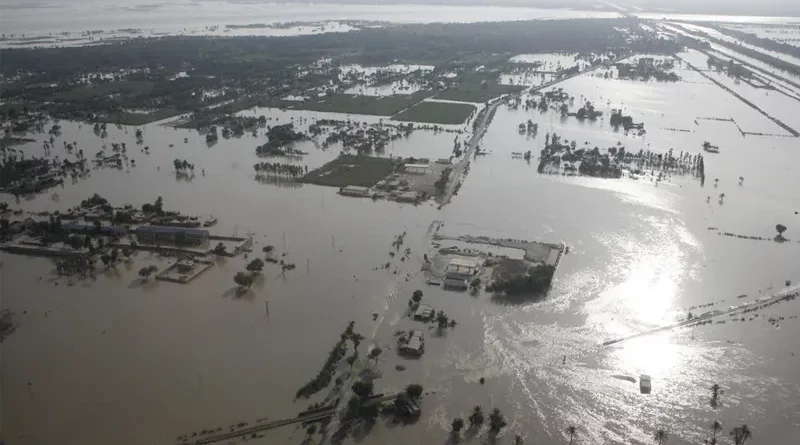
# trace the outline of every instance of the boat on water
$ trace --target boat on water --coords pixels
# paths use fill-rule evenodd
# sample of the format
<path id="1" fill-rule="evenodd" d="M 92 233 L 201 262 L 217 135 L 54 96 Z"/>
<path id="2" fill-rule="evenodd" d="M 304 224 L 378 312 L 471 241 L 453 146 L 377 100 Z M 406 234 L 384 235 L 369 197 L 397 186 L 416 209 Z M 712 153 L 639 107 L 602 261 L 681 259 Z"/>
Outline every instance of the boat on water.
<path id="1" fill-rule="evenodd" d="M 216 224 L 217 223 L 217 219 L 213 217 L 204 222 L 203 225 L 205 227 L 210 227 Z"/>
<path id="2" fill-rule="evenodd" d="M 643 394 L 650 394 L 652 389 L 651 382 L 651 378 L 649 375 L 643 374 L 640 377 L 640 392 Z"/>

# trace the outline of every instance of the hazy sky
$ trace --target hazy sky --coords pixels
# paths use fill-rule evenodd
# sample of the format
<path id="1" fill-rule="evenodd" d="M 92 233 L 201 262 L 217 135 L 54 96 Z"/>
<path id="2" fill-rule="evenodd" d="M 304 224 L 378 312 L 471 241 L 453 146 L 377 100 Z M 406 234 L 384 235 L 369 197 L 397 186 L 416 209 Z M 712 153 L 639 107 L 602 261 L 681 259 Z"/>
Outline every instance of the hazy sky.
<path id="1" fill-rule="evenodd" d="M 638 7 L 647 12 L 669 11 L 675 13 L 732 14 L 790 16 L 800 17 L 800 0 L 618 0 L 449 0 L 147 0 L 148 4 L 191 3 L 201 3 L 205 1 L 239 3 L 316 3 L 405 4 L 482 5 L 493 6 L 509 5 L 552 8 L 593 9 L 600 7 L 608 8 L 607 2 L 634 10 L 631 6 Z M 97 0 L 0 0 L 0 15 L 3 7 L 15 7 L 35 8 L 49 4 L 80 3 L 93 3 Z M 126 2 L 123 0 L 107 0 L 112 4 Z M 132 1 L 137 4 L 143 1 Z"/>

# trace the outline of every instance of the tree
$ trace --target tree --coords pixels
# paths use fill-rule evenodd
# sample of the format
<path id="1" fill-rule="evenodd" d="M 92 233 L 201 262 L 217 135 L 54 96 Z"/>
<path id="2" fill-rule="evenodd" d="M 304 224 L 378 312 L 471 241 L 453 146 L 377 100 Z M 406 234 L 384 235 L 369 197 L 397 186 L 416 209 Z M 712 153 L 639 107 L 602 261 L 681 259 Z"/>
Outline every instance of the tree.
<path id="1" fill-rule="evenodd" d="M 514 440 L 514 445 L 523 445 L 524 443 L 523 439 L 522 438 L 519 434 L 516 434 Z"/>
<path id="2" fill-rule="evenodd" d="M 422 396 L 423 390 L 423 386 L 419 384 L 408 384 L 405 389 L 405 393 L 410 399 L 415 400 Z"/>
<path id="3" fill-rule="evenodd" d="M 225 245 L 221 242 L 219 242 L 215 247 L 213 250 L 214 253 L 218 255 L 223 255 L 227 254 Z"/>
<path id="4" fill-rule="evenodd" d="M 415 290 L 412 295 L 412 301 L 413 301 L 418 304 L 420 303 L 423 297 L 423 292 L 420 290 Z"/>
<path id="5" fill-rule="evenodd" d="M 439 311 L 436 316 L 436 321 L 438 325 L 438 327 L 442 329 L 447 327 L 449 320 L 449 318 L 445 315 L 443 311 Z"/>
<path id="6" fill-rule="evenodd" d="M 372 393 L 374 389 L 374 386 L 372 382 L 358 381 L 352 385 L 353 392 L 363 400 L 368 398 Z"/>
<path id="7" fill-rule="evenodd" d="M 176 158 L 173 163 L 174 163 L 174 167 L 176 171 L 181 171 L 183 168 L 182 162 L 178 159 Z"/>
<path id="8" fill-rule="evenodd" d="M 747 440 L 753 436 L 749 428 L 745 423 L 740 426 L 735 427 L 730 431 L 730 435 L 734 441 L 735 445 L 744 445 Z"/>
<path id="9" fill-rule="evenodd" d="M 712 392 L 710 403 L 710 405 L 714 408 L 716 408 L 718 404 L 719 396 L 724 393 L 724 391 L 719 384 L 715 383 L 710 388 Z"/>
<path id="10" fill-rule="evenodd" d="M 463 419 L 459 418 L 455 418 L 457 419 L 454 419 L 451 426 L 453 435 L 458 436 L 463 428 L 464 427 L 464 423 Z"/>
<path id="11" fill-rule="evenodd" d="M 665 445 L 667 440 L 668 436 L 667 432 L 663 429 L 658 429 L 658 430 L 654 432 L 653 437 L 657 444 L 658 445 Z"/>
<path id="12" fill-rule="evenodd" d="M 382 353 L 382 349 L 380 347 L 376 347 L 372 349 L 369 354 L 371 359 L 375 360 L 377 363 L 377 360 L 378 356 Z"/>
<path id="13" fill-rule="evenodd" d="M 478 427 L 482 425 L 484 421 L 484 416 L 481 405 L 476 405 L 473 410 L 472 414 L 468 418 L 469 424 L 470 422 L 471 427 Z"/>
<path id="14" fill-rule="evenodd" d="M 782 239 L 783 237 L 783 231 L 784 233 L 787 229 L 787 227 L 781 224 L 777 224 L 775 227 L 775 228 L 778 233 L 778 238 Z"/>
<path id="15" fill-rule="evenodd" d="M 98 220 L 94 220 L 93 225 L 94 230 L 96 233 L 100 233 L 102 229 L 102 223 Z"/>
<path id="16" fill-rule="evenodd" d="M 146 266 L 141 268 L 138 273 L 140 277 L 142 277 L 146 280 L 147 280 L 149 276 L 156 272 L 159 269 L 155 266 L 151 265 L 152 266 Z"/>
<path id="17" fill-rule="evenodd" d="M 310 440 L 311 436 L 312 436 L 316 433 L 317 427 L 317 425 L 316 424 L 312 424 L 306 429 L 306 433 L 309 440 Z"/>
<path id="18" fill-rule="evenodd" d="M 712 437 L 710 441 L 710 445 L 716 445 L 717 443 L 717 437 L 719 433 L 722 429 L 720 422 L 716 421 L 715 420 L 712 424 Z"/>
<path id="19" fill-rule="evenodd" d="M 119 252 L 117 248 L 115 247 L 111 249 L 110 254 L 110 260 L 112 264 L 116 263 L 118 259 L 119 255 Z"/>
<path id="20" fill-rule="evenodd" d="M 567 427 L 566 431 L 570 438 L 569 443 L 571 445 L 573 442 L 574 437 L 577 432 L 577 428 L 575 426 L 571 425 Z"/>
<path id="21" fill-rule="evenodd" d="M 238 285 L 242 287 L 247 287 L 249 290 L 253 282 L 253 275 L 243 272 L 237 272 L 234 278 L 234 282 Z"/>
<path id="22" fill-rule="evenodd" d="M 361 418 L 368 422 L 374 422 L 377 418 L 379 414 L 379 406 L 375 403 L 366 403 L 361 406 L 359 413 Z"/>
<path id="23" fill-rule="evenodd" d="M 111 261 L 111 259 L 110 255 L 103 253 L 100 258 L 104 266 L 108 267 Z"/>
<path id="24" fill-rule="evenodd" d="M 490 431 L 497 433 L 504 427 L 508 424 L 507 423 L 504 417 L 499 408 L 494 408 L 489 416 Z"/>
<path id="25" fill-rule="evenodd" d="M 257 259 L 252 260 L 246 267 L 247 270 L 251 272 L 259 273 L 263 270 L 264 264 L 265 264 L 263 260 L 259 258 L 255 258 Z"/>

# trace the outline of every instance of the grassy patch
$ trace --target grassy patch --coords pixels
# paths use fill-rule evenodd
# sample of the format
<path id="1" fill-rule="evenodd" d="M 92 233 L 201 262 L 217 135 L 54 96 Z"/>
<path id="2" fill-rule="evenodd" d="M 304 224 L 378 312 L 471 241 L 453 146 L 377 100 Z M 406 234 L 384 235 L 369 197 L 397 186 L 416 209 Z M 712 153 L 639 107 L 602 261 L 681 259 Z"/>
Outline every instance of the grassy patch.
<path id="1" fill-rule="evenodd" d="M 340 94 L 323 97 L 313 101 L 298 103 L 291 109 L 344 113 L 389 116 L 394 115 L 420 102 L 434 93 L 429 91 L 420 91 L 409 95 L 393 95 L 380 97 Z"/>
<path id="2" fill-rule="evenodd" d="M 79 101 L 77 102 L 87 101 L 97 97 L 104 98 L 110 95 L 119 94 L 126 96 L 136 96 L 149 94 L 153 91 L 154 83 L 147 81 L 120 81 L 114 82 L 102 83 L 90 86 L 75 88 L 71 90 L 57 94 L 55 99 L 67 101 Z"/>
<path id="3" fill-rule="evenodd" d="M 419 122 L 439 124 L 450 124 L 452 125 L 463 124 L 466 120 L 476 109 L 475 105 L 441 102 L 421 102 L 413 107 L 404 111 L 393 117 L 394 120 Z"/>
<path id="4" fill-rule="evenodd" d="M 0 138 L 0 149 L 4 149 L 11 146 L 20 145 L 31 142 L 35 142 L 35 139 L 5 136 L 5 137 Z"/>
<path id="5" fill-rule="evenodd" d="M 236 99 L 230 103 L 212 108 L 206 108 L 193 114 L 190 120 L 176 124 L 175 127 L 180 128 L 188 128 L 193 129 L 206 127 L 223 123 L 229 115 L 237 113 L 241 111 L 256 107 L 286 108 L 286 102 L 278 100 L 272 100 L 258 96 L 249 96 Z"/>
<path id="6" fill-rule="evenodd" d="M 524 86 L 514 85 L 502 85 L 492 81 L 483 82 L 469 82 L 463 83 L 452 89 L 445 91 L 436 97 L 437 99 L 479 103 L 483 103 L 504 94 L 510 94 L 518 92 L 524 89 Z"/>
<path id="7" fill-rule="evenodd" d="M 160 109 L 150 113 L 133 113 L 119 112 L 98 116 L 98 121 L 108 123 L 127 125 L 143 125 L 152 122 L 168 118 L 180 114 L 179 111 L 168 109 Z"/>
<path id="8" fill-rule="evenodd" d="M 342 155 L 321 167 L 310 172 L 301 179 L 302 182 L 333 187 L 358 186 L 371 187 L 394 171 L 395 166 L 392 160 L 385 158 L 349 155 Z"/>

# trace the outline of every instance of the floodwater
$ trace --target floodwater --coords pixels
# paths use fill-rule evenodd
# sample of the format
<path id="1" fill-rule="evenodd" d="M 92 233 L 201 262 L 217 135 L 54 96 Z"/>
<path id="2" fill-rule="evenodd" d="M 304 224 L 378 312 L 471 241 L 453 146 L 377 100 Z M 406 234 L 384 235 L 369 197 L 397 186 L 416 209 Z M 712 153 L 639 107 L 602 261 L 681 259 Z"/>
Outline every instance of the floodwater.
<path id="1" fill-rule="evenodd" d="M 592 18 L 616 18 L 621 16 L 615 12 L 515 7 L 418 5 L 389 4 L 385 5 L 342 4 L 321 3 L 311 5 L 300 3 L 269 3 L 216 0 L 210 1 L 175 0 L 165 1 L 136 0 L 123 2 L 112 2 L 93 0 L 77 2 L 66 0 L 45 0 L 34 4 L 21 0 L 4 1 L 0 25 L 5 34 L 25 34 L 30 36 L 67 31 L 76 32 L 91 30 L 113 30 L 135 28 L 156 32 L 178 33 L 183 30 L 196 30 L 202 33 L 206 27 L 227 25 L 268 24 L 291 22 L 312 22 L 333 20 L 380 21 L 398 23 L 469 22 L 547 19 Z"/>
<path id="2" fill-rule="evenodd" d="M 246 296 L 234 297 L 232 276 L 247 263 L 243 257 L 224 259 L 189 285 L 139 281 L 135 271 L 144 264 L 167 265 L 166 261 L 141 252 L 129 269 L 126 265 L 74 286 L 52 276 L 50 260 L 2 255 L 2 307 L 16 312 L 19 329 L 3 343 L 2 386 L 3 435 L 21 443 L 171 443 L 177 435 L 238 422 L 290 417 L 321 397 L 293 403 L 294 392 L 316 373 L 348 320 L 356 320 L 356 330 L 383 348 L 375 392 L 390 392 L 416 381 L 435 393 L 424 397 L 420 422 L 407 426 L 375 425 L 364 444 L 446 443 L 451 419 L 468 415 L 472 406 L 499 407 L 509 419 L 499 443 L 521 433 L 527 443 L 566 444 L 565 427 L 578 426 L 578 443 L 649 443 L 655 427 L 667 428 L 671 444 L 698 443 L 709 437 L 711 421 L 720 420 L 726 432 L 736 424 L 748 423 L 759 443 L 790 444 L 800 433 L 798 319 L 769 324 L 766 317 L 800 315 L 798 299 L 765 310 L 753 321 L 708 325 L 650 336 L 604 348 L 602 342 L 677 321 L 696 305 L 715 303 L 710 309 L 726 308 L 777 290 L 787 279 L 800 280 L 800 215 L 800 177 L 795 173 L 800 157 L 795 138 L 744 136 L 731 124 L 697 117 L 733 118 L 747 131 L 779 134 L 777 125 L 693 71 L 680 68 L 684 83 L 646 83 L 582 76 L 558 84 L 580 101 L 589 99 L 605 112 L 605 119 L 591 122 L 501 106 L 480 146 L 490 153 L 473 160 L 465 183 L 450 205 L 441 208 L 341 197 L 335 189 L 309 185 L 287 188 L 256 182 L 251 164 L 260 160 L 253 151 L 265 138 L 233 138 L 208 147 L 201 134 L 150 124 L 143 128 L 150 155 L 137 151 L 133 128 L 110 127 L 103 141 L 88 126 L 65 122 L 57 143 L 75 140 L 90 159 L 103 143 L 126 141 L 137 166 L 128 170 L 95 170 L 89 178 L 16 203 L 9 195 L 0 198 L 28 210 L 64 209 L 97 192 L 115 204 L 151 202 L 162 195 L 166 208 L 219 217 L 214 234 L 252 234 L 256 242 L 251 258 L 269 243 L 298 267 L 284 275 L 270 265 Z M 567 243 L 572 249 L 561 261 L 550 296 L 542 302 L 514 305 L 426 286 L 419 270 L 434 220 L 442 222 L 442 235 L 469 234 Z M 542 149 L 547 131 L 592 146 L 698 153 L 705 139 L 721 147 L 720 155 L 705 154 L 707 181 L 675 177 L 665 183 L 537 175 L 536 163 L 512 158 L 510 152 Z M 426 353 L 420 360 L 406 360 L 394 355 L 394 331 L 421 327 L 402 315 L 413 289 L 423 289 L 425 301 L 459 322 L 441 335 L 426 330 Z M 453 133 L 416 132 L 388 148 L 385 155 L 444 157 L 452 150 Z M 613 131 L 606 122 L 610 109 L 622 107 L 649 132 L 640 138 Z M 332 114 L 260 109 L 253 112 L 302 126 Z M 311 154 L 301 161 L 313 168 L 338 155 L 339 146 L 323 150 L 306 141 L 296 147 Z M 791 242 L 752 241 L 718 235 L 716 230 L 771 238 L 776 223 L 786 224 Z M 289 426 L 252 442 L 300 444 L 305 433 Z M 413 254 L 404 262 L 388 257 L 394 235 L 402 233 Z M 194 180 L 178 181 L 171 167 L 174 157 L 196 164 Z M 651 374 L 654 393 L 641 396 L 636 385 L 613 376 Z M 709 387 L 716 382 L 726 388 L 720 408 L 708 406 Z M 537 138 L 518 134 L 517 125 L 530 119 L 540 124 Z M 22 147 L 29 154 L 42 154 L 40 141 Z M 350 116 L 354 121 L 379 122 L 379 117 Z M 468 443 L 487 441 L 485 430 Z M 373 270 L 391 260 L 390 270 Z"/>

